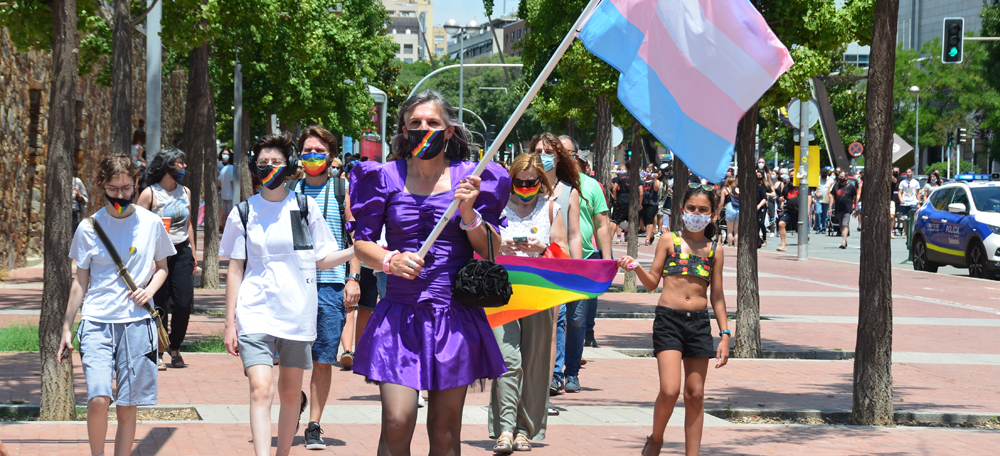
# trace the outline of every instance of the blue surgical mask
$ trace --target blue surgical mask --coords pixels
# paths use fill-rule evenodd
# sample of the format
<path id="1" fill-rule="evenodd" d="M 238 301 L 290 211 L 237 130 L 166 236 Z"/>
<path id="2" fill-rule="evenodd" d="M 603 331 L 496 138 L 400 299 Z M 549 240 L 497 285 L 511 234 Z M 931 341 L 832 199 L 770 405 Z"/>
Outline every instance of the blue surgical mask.
<path id="1" fill-rule="evenodd" d="M 555 166 L 555 156 L 546 154 L 542 153 L 544 154 L 540 154 L 540 157 L 546 172 L 551 171 Z"/>
<path id="2" fill-rule="evenodd" d="M 330 169 L 330 174 L 332 177 L 337 177 L 340 175 L 341 171 L 342 170 L 338 167 L 335 167 Z"/>
<path id="3" fill-rule="evenodd" d="M 176 171 L 175 170 L 174 176 L 175 180 L 179 180 L 183 179 L 186 173 L 186 169 L 180 169 Z"/>

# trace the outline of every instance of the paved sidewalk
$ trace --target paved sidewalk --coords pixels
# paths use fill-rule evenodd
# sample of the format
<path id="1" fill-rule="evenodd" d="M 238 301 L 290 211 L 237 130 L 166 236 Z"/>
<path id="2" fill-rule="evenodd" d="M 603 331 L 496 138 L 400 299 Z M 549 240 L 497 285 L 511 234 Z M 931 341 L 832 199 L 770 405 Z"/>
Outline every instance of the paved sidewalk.
<path id="1" fill-rule="evenodd" d="M 1000 390 L 993 387 L 1000 376 L 1000 357 L 986 336 L 1000 325 L 1000 283 L 894 269 L 894 400 L 897 411 L 1000 414 Z M 600 299 L 599 312 L 608 317 L 628 315 L 639 318 L 599 318 L 596 329 L 600 348 L 584 350 L 588 362 L 581 371 L 582 393 L 560 395 L 551 401 L 563 412 L 550 421 L 547 439 L 534 445 L 539 454 L 633 455 L 639 452 L 652 420 L 652 407 L 659 385 L 655 359 L 640 356 L 651 348 L 651 318 L 659 293 L 608 293 Z M 795 261 L 793 256 L 759 253 L 763 345 L 766 351 L 838 353 L 854 351 L 858 302 L 858 265 L 826 260 Z M 252 454 L 247 417 L 248 385 L 237 359 L 227 354 L 184 354 L 190 367 L 161 372 L 159 387 L 160 406 L 196 406 L 204 421 L 143 423 L 139 427 L 135 455 Z M 755 425 L 736 424 L 707 415 L 702 454 L 807 454 L 811 455 L 898 454 L 964 454 L 1000 444 L 1000 431 L 937 428 Z M 764 410 L 847 410 L 851 409 L 853 360 L 762 359 L 732 361 L 723 369 L 710 368 L 706 388 L 706 408 Z M 324 421 L 327 452 L 306 452 L 298 436 L 292 454 L 374 454 L 377 445 L 379 412 L 378 389 L 351 372 L 336 371 Z M 86 427 L 81 423 L 28 423 L 0 424 L 0 435 L 14 455 L 86 454 Z M 15 270 L 0 289 L 0 326 L 37 322 L 41 293 L 41 268 Z M 41 388 L 37 353 L 0 353 L 0 404 L 39 402 Z M 467 394 L 462 450 L 469 454 L 489 453 L 492 443 L 486 438 L 485 411 L 490 392 L 474 389 Z M 222 333 L 223 317 L 199 313 L 192 318 L 188 341 Z M 683 404 L 681 400 L 669 425 L 663 454 L 683 454 Z M 726 251 L 725 285 L 729 312 L 737 310 L 735 249 Z M 221 308 L 225 292 L 196 290 L 196 308 Z M 85 389 L 78 357 L 73 356 L 77 402 L 85 402 Z M 414 454 L 427 453 L 426 429 L 418 424 L 414 439 Z M 640 261 L 652 261 L 652 247 L 641 247 Z M 302 387 L 308 390 L 308 373 Z"/>

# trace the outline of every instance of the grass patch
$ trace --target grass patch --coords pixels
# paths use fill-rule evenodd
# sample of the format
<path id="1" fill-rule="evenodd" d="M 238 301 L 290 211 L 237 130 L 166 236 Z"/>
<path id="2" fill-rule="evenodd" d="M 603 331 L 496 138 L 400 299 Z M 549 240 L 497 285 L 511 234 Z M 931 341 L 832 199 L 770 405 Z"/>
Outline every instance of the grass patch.
<path id="1" fill-rule="evenodd" d="M 224 338 L 223 334 L 213 334 L 206 337 L 197 339 L 182 346 L 181 352 L 198 353 L 226 353 L 226 349 L 224 345 Z"/>
<path id="2" fill-rule="evenodd" d="M 37 324 L 21 323 L 16 323 L 9 326 L 0 328 L 0 352 L 39 352 L 39 336 Z M 79 344 L 74 338 L 73 342 L 75 350 L 79 351 Z M 78 323 L 74 323 L 72 330 L 75 333 Z"/>

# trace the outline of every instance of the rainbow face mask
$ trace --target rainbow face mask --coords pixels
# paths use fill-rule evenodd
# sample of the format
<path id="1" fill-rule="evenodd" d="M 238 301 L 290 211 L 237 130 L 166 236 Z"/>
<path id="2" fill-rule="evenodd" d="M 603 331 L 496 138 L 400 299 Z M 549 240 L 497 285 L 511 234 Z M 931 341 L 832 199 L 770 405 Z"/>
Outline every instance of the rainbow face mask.
<path id="1" fill-rule="evenodd" d="M 432 159 L 441 153 L 445 147 L 445 130 L 407 130 L 407 138 L 412 149 L 412 157 L 427 160 Z"/>
<path id="2" fill-rule="evenodd" d="M 312 176 L 317 176 L 323 173 L 327 167 L 326 155 L 317 153 L 307 153 L 302 156 L 301 162 L 306 173 Z"/>
<path id="3" fill-rule="evenodd" d="M 112 197 L 109 195 L 105 194 L 106 199 L 113 209 L 120 214 L 123 214 L 131 203 L 131 200 Z"/>
<path id="4" fill-rule="evenodd" d="M 522 202 L 527 203 L 531 201 L 536 197 L 539 192 L 541 187 L 541 183 L 536 180 L 535 186 L 526 187 L 513 185 L 512 187 L 513 191 Z"/>

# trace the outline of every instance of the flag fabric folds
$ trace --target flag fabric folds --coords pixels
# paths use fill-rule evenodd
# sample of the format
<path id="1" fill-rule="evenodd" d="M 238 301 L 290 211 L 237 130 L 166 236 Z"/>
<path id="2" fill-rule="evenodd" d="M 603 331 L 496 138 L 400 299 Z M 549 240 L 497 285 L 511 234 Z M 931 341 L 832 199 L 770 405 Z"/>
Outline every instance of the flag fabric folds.
<path id="1" fill-rule="evenodd" d="M 596 9 L 580 33 L 580 38 L 588 50 L 620 71 L 618 98 L 637 120 L 683 160 L 694 173 L 712 182 L 722 181 L 733 155 L 737 124 L 745 113 L 793 63 L 788 50 L 773 33 L 760 13 L 746 0 L 604 0 Z"/>
<path id="2" fill-rule="evenodd" d="M 509 304 L 501 307 L 485 309 L 491 327 L 495 328 L 523 317 L 569 302 L 597 297 L 609 288 L 618 271 L 617 263 L 612 260 L 592 260 L 520 257 L 514 256 L 496 256 L 496 263 L 500 264 L 507 270 L 513 291 Z"/>

